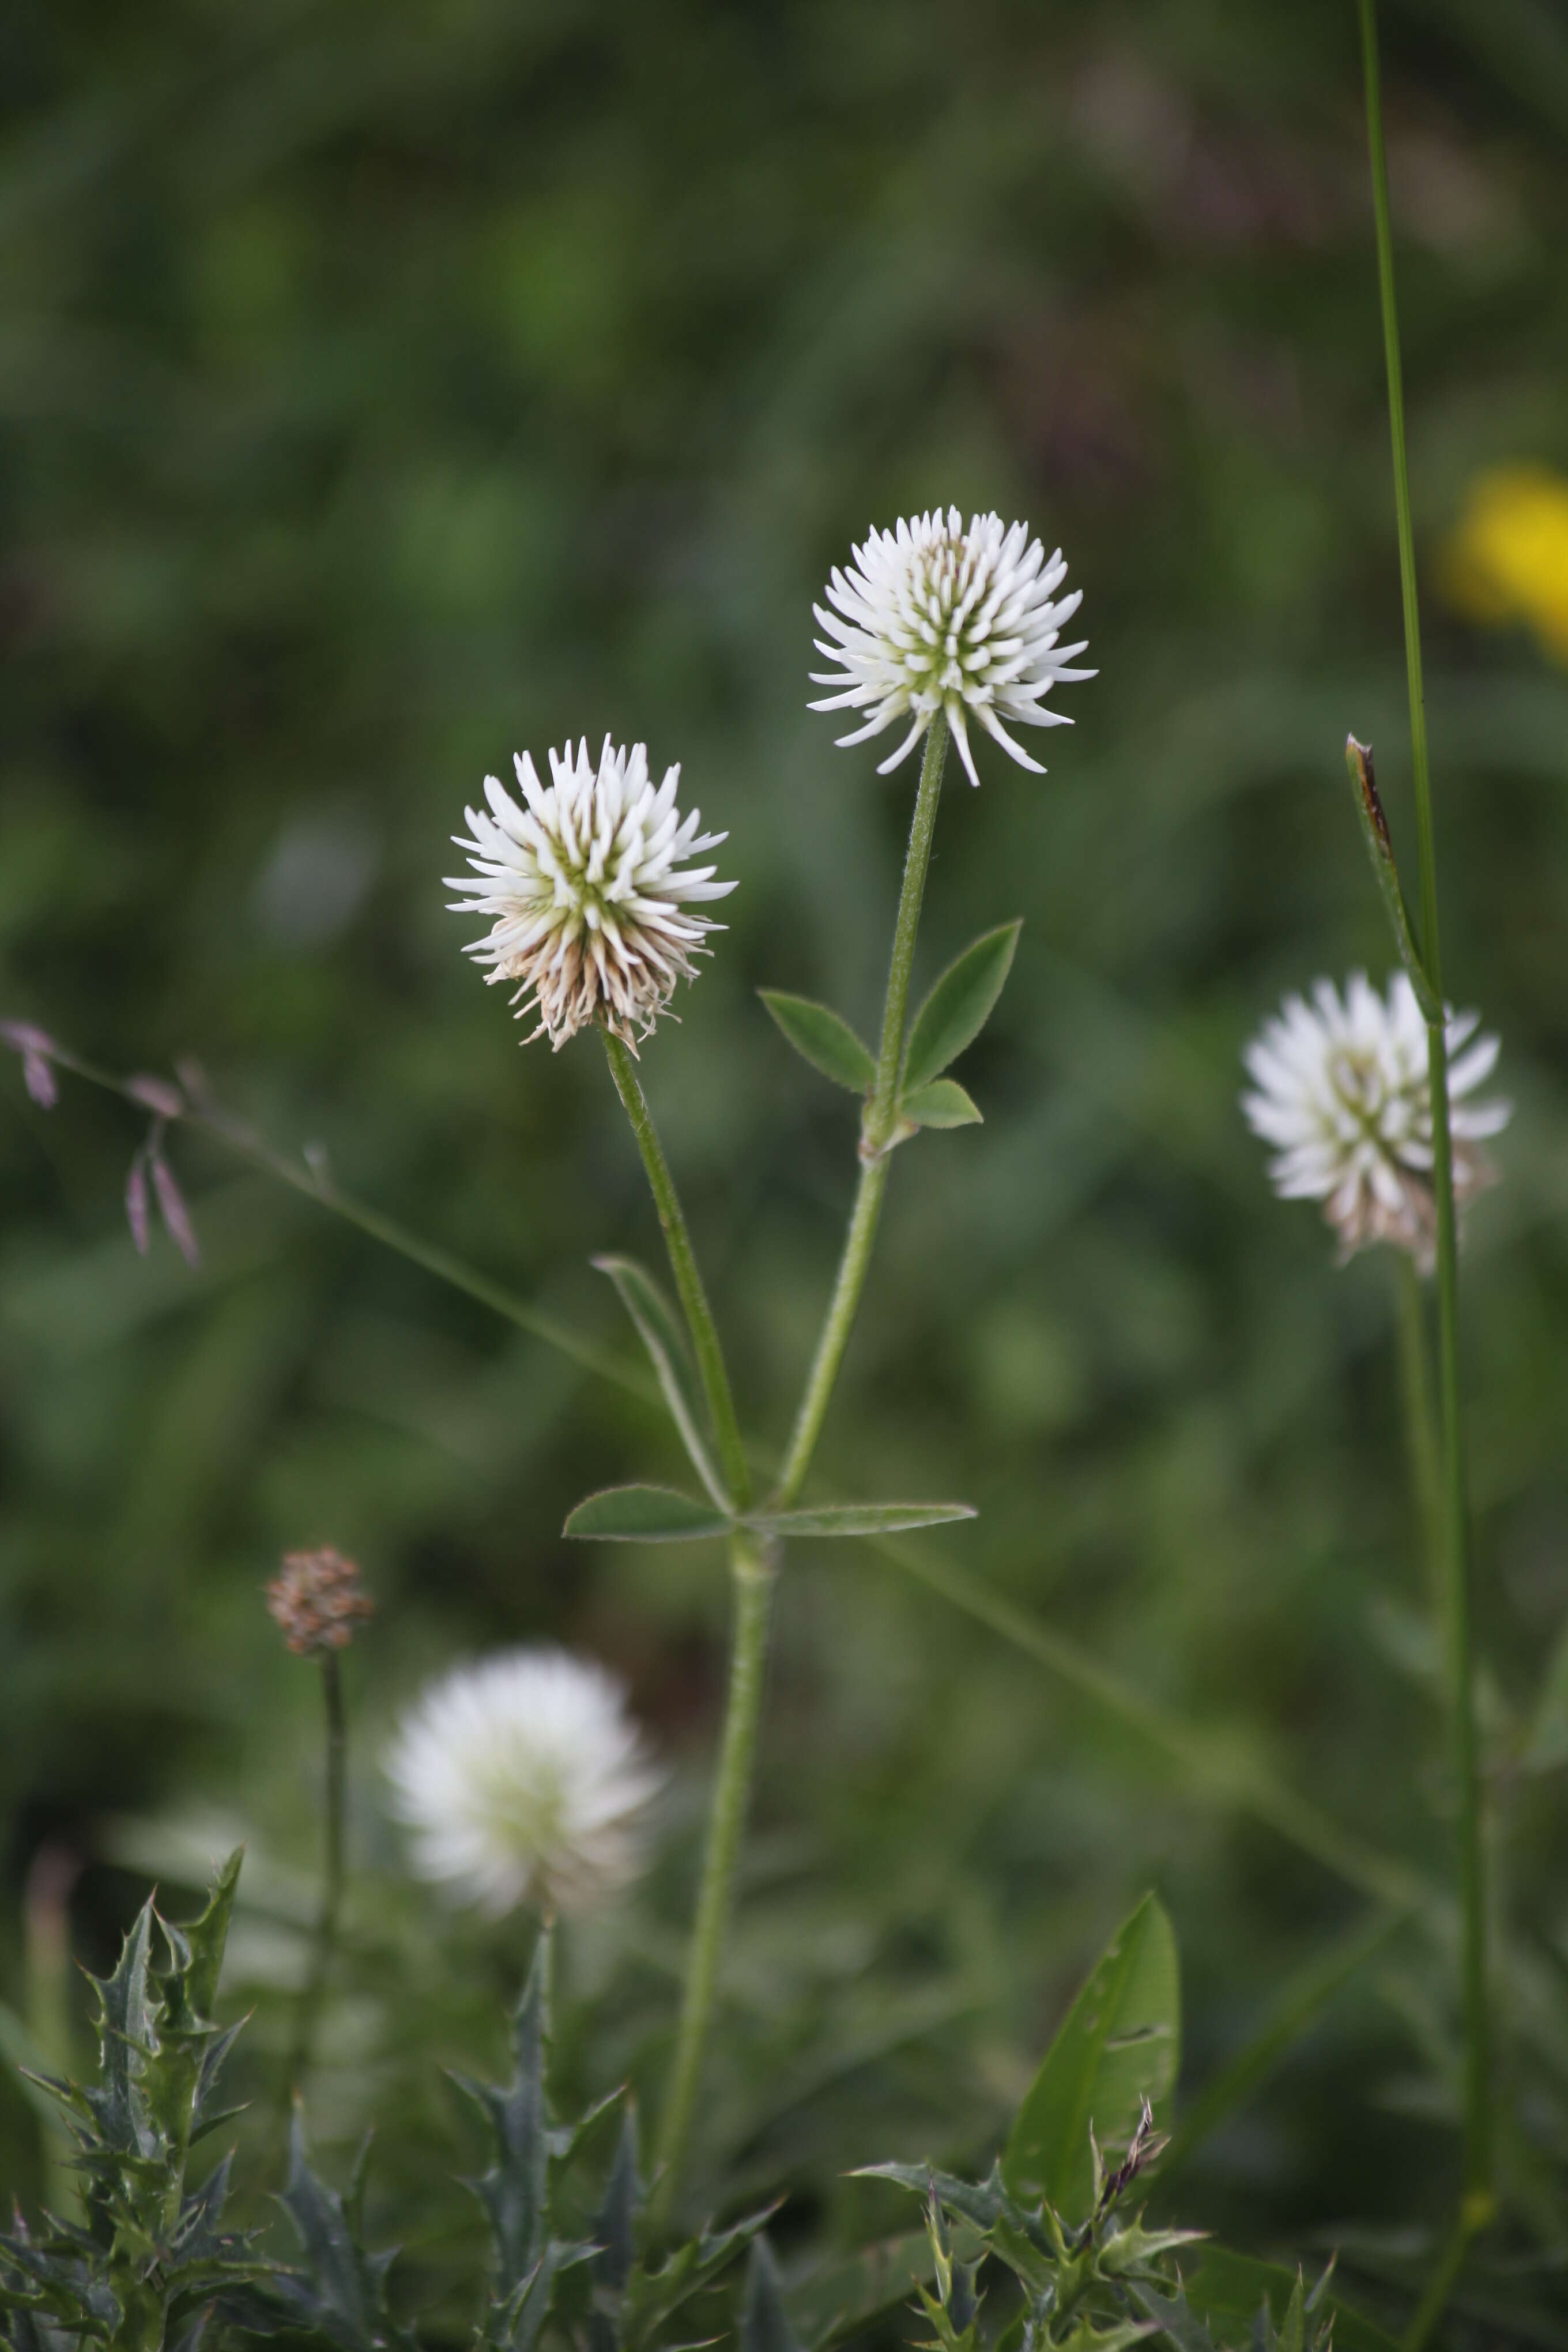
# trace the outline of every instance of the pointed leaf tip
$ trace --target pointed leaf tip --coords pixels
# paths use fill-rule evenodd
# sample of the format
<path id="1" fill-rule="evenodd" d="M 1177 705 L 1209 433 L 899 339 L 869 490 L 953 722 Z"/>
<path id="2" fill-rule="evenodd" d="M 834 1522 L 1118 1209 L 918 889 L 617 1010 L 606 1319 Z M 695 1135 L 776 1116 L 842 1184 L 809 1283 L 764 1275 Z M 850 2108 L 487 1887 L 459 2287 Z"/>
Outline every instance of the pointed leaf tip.
<path id="1" fill-rule="evenodd" d="M 908 1116 L 908 1094 L 937 1077 L 979 1034 L 998 1001 L 1009 973 L 1022 926 L 1020 918 L 977 938 L 941 975 L 917 1014 L 910 1034 L 903 1077 Z"/>

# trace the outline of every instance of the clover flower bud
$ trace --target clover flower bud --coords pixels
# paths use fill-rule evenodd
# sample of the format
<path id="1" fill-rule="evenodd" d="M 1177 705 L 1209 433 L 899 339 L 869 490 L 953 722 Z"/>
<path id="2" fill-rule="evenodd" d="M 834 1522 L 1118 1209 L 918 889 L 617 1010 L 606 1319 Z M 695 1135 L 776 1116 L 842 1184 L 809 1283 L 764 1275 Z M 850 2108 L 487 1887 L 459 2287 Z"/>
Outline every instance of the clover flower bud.
<path id="1" fill-rule="evenodd" d="M 600 1666 L 552 1646 L 509 1651 L 453 1671 L 428 1688 L 405 1717 L 385 1762 L 395 1813 L 411 1831 L 412 1867 L 457 1899 L 498 1917 L 525 1901 L 550 1913 L 584 1908 L 632 1879 L 641 1864 L 647 1810 L 665 1777 L 647 1758 L 639 1731 L 626 1711 L 624 1687 Z"/>
<path id="2" fill-rule="evenodd" d="M 689 910 L 690 904 L 723 897 L 736 885 L 714 880 L 714 866 L 682 866 L 681 861 L 719 845 L 728 835 L 700 833 L 700 812 L 683 817 L 676 804 L 679 764 L 655 788 L 643 744 L 617 749 L 607 736 L 595 768 L 585 743 L 549 753 L 552 784 L 542 788 L 530 754 L 514 759 L 521 804 L 492 776 L 484 781 L 489 812 L 466 810 L 471 836 L 454 836 L 479 877 L 448 877 L 448 886 L 465 893 L 452 910 L 493 916 L 490 930 L 467 950 L 489 968 L 489 982 L 514 981 L 519 1017 L 536 1011 L 540 1020 L 524 1043 L 547 1033 L 556 1050 L 586 1024 L 598 1020 L 632 1049 L 651 1032 L 680 980 L 695 977 L 692 961 L 716 923 Z"/>
<path id="3" fill-rule="evenodd" d="M 1407 975 L 1400 970 L 1381 997 L 1361 971 L 1351 974 L 1342 998 L 1327 978 L 1314 984 L 1311 1003 L 1293 993 L 1244 1051 L 1244 1062 L 1255 1089 L 1242 1096 L 1243 1111 L 1254 1131 L 1277 1149 L 1268 1171 L 1280 1197 L 1321 1199 L 1326 1220 L 1340 1236 L 1342 1264 L 1360 1249 L 1383 1241 L 1408 1251 L 1425 1273 L 1433 1267 L 1436 1242 L 1433 1129 L 1426 1027 Z M 1490 1075 L 1500 1051 L 1497 1036 L 1476 1034 L 1479 1015 L 1470 1012 L 1448 1016 L 1447 1031 L 1454 1192 L 1460 1206 L 1495 1180 L 1495 1172 L 1479 1142 L 1501 1130 L 1512 1113 L 1508 1101 L 1467 1101 Z"/>
<path id="4" fill-rule="evenodd" d="M 284 1634 L 290 1652 L 298 1655 L 334 1653 L 349 1645 L 355 1624 L 372 1617 L 375 1606 L 360 1583 L 359 1567 L 331 1546 L 293 1551 L 283 1555 L 279 1572 L 266 1587 L 268 1612 Z"/>
<path id="5" fill-rule="evenodd" d="M 811 677 L 837 690 L 808 706 L 814 709 L 868 709 L 865 724 L 838 740 L 841 746 L 857 744 L 907 718 L 910 731 L 878 771 L 886 773 L 903 760 L 940 711 L 944 712 L 972 785 L 979 783 L 966 727 L 972 717 L 1023 767 L 1045 772 L 1001 723 L 1055 726 L 1072 722 L 1041 700 L 1054 684 L 1089 679 L 1098 673 L 1067 667 L 1088 645 L 1058 646 L 1061 627 L 1081 603 L 1081 591 L 1052 601 L 1068 571 L 1059 550 L 1048 559 L 1024 522 L 1005 527 L 996 513 L 973 517 L 965 531 L 957 508 L 900 520 L 893 531 L 872 530 L 845 573 L 835 568 L 826 593 L 829 608 L 813 607 L 826 638 L 816 640 L 818 651 L 841 667 Z"/>

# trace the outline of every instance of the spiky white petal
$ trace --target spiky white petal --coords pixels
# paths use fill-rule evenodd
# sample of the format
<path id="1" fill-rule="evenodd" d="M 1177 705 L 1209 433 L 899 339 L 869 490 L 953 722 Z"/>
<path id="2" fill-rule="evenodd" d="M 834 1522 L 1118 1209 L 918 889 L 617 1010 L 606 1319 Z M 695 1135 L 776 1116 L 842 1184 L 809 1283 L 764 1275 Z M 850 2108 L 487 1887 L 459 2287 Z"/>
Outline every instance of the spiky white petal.
<path id="1" fill-rule="evenodd" d="M 839 740 L 841 746 L 858 743 L 907 719 L 909 731 L 879 770 L 886 773 L 908 755 L 939 710 L 944 711 L 971 783 L 979 783 L 966 727 L 972 716 L 1018 763 L 1039 773 L 1045 771 L 1008 733 L 1002 721 L 1043 726 L 1072 723 L 1041 700 L 1054 684 L 1091 678 L 1097 672 L 1067 667 L 1088 645 L 1058 646 L 1059 631 L 1081 603 L 1081 591 L 1052 601 L 1068 571 L 1059 549 L 1048 559 L 1024 522 L 1006 527 L 996 513 L 973 517 L 966 532 L 957 508 L 901 520 L 891 532 L 872 529 L 846 573 L 835 568 L 826 593 L 829 608 L 813 606 L 826 637 L 816 640 L 818 651 L 841 667 L 811 677 L 837 690 L 809 706 L 815 709 L 853 709 L 869 713 L 862 726 Z"/>
<path id="2" fill-rule="evenodd" d="M 700 832 L 700 811 L 683 817 L 676 803 L 680 767 L 672 765 L 656 789 L 643 743 L 620 749 L 607 736 L 595 768 L 585 742 L 548 753 L 552 782 L 542 789 L 529 753 L 514 759 L 521 803 L 492 775 L 484 781 L 489 810 L 466 809 L 470 836 L 453 836 L 475 871 L 447 885 L 466 894 L 452 910 L 493 917 L 489 931 L 466 950 L 489 967 L 489 982 L 519 982 L 513 1003 L 540 1016 L 527 1041 L 547 1033 L 555 1050 L 592 1020 L 601 1021 L 634 1050 L 667 1006 L 679 979 L 695 977 L 692 959 L 716 924 L 689 907 L 727 895 L 736 885 L 714 880 L 715 867 L 682 866 L 728 837 Z"/>
<path id="3" fill-rule="evenodd" d="M 452 1896 L 498 1916 L 525 1901 L 552 1912 L 584 1909 L 631 1879 L 641 1864 L 647 1807 L 664 1781 L 626 1710 L 624 1687 L 602 1667 L 552 1646 L 512 1649 L 453 1671 L 429 1687 L 404 1717 L 385 1760 L 395 1812 L 410 1830 L 413 1867 Z"/>
<path id="4" fill-rule="evenodd" d="M 1426 1028 L 1407 974 L 1400 971 L 1381 997 L 1360 971 L 1350 975 L 1342 998 L 1327 978 L 1314 983 L 1311 1003 L 1292 993 L 1246 1049 L 1243 1059 L 1254 1087 L 1241 1100 L 1252 1129 L 1276 1149 L 1268 1171 L 1280 1196 L 1322 1200 L 1325 1217 L 1340 1236 L 1342 1259 L 1381 1240 L 1406 1249 L 1429 1271 L 1435 1245 L 1434 1154 Z M 1479 1143 L 1505 1127 L 1512 1109 L 1507 1101 L 1468 1101 L 1490 1075 L 1500 1049 L 1495 1035 L 1476 1036 L 1479 1014 L 1470 1012 L 1447 1017 L 1447 1035 L 1455 1197 L 1461 1205 L 1495 1178 Z"/>

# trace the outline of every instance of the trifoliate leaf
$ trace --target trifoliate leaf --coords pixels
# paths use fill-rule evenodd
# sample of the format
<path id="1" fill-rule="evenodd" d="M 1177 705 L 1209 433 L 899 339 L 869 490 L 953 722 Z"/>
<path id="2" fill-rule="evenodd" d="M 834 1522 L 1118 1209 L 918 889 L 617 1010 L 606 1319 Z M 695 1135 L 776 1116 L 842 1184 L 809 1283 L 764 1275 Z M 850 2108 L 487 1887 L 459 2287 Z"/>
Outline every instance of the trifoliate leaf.
<path id="1" fill-rule="evenodd" d="M 788 1042 L 821 1074 L 852 1092 L 863 1094 L 874 1084 L 877 1073 L 876 1058 L 845 1021 L 829 1008 L 808 999 L 771 990 L 761 990 L 760 996 Z"/>
<path id="2" fill-rule="evenodd" d="M 921 1088 L 944 1070 L 981 1031 L 998 1000 L 1010 970 L 1021 928 L 1021 918 L 989 932 L 973 941 L 939 978 L 917 1015 L 911 1031 L 903 1075 L 908 1117 L 908 1091 Z"/>

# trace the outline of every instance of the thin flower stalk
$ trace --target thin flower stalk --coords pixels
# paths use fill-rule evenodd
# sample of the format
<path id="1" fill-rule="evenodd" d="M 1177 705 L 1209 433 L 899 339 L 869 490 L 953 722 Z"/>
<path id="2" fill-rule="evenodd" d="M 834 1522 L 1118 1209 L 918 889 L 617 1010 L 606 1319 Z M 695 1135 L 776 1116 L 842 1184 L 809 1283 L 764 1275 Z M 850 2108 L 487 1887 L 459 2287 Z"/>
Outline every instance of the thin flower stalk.
<path id="1" fill-rule="evenodd" d="M 283 2087 L 287 2100 L 303 2089 L 312 2063 L 314 2043 L 332 1962 L 346 1883 L 345 1845 L 347 1729 L 340 1656 L 334 1649 L 321 1652 L 321 1684 L 324 1709 L 324 1800 L 321 1889 L 307 1976 L 300 1994 Z"/>
<path id="2" fill-rule="evenodd" d="M 1438 1306 L 1438 1387 L 1442 1450 L 1446 1617 L 1451 1689 L 1452 1759 L 1458 1803 L 1458 1878 L 1462 1927 L 1461 1996 L 1464 2024 L 1464 2206 L 1460 2227 L 1466 2239 L 1489 2217 L 1495 2204 L 1493 2095 L 1487 1910 L 1479 1778 L 1468 1507 L 1458 1376 L 1457 1229 L 1445 1029 L 1442 1019 L 1428 1024 Z M 1417 834 L 1423 957 L 1435 992 L 1442 999 L 1435 839 L 1407 457 L 1404 395 L 1374 0 L 1359 0 L 1359 7 L 1400 565 Z"/>
<path id="3" fill-rule="evenodd" d="M 777 1558 L 776 1549 L 738 1530 L 730 1546 L 734 1615 L 725 1716 L 676 2045 L 656 2148 L 657 2178 L 651 2210 L 656 2226 L 667 2222 L 676 2197 L 690 2134 L 717 1990 L 719 1967 L 733 1901 L 735 1874 L 754 1771 Z"/>
<path id="4" fill-rule="evenodd" d="M 794 1428 L 774 1497 L 780 1508 L 794 1503 L 805 1483 L 852 1331 L 869 1265 L 887 1177 L 897 1110 L 913 962 L 950 730 L 940 709 L 930 721 L 905 864 L 888 981 L 875 1083 L 864 1120 L 859 1181 L 835 1286 Z"/>

